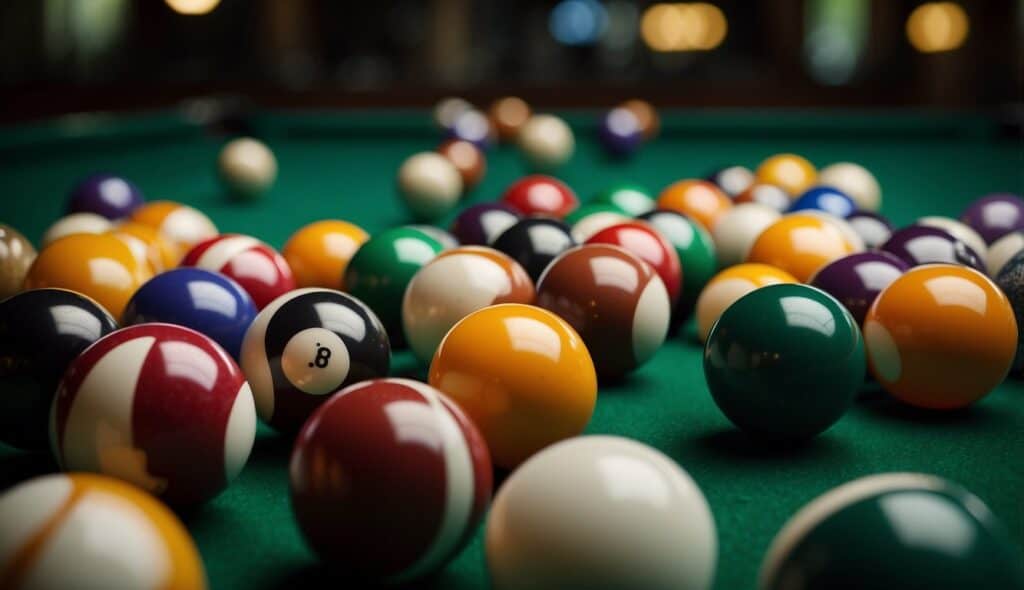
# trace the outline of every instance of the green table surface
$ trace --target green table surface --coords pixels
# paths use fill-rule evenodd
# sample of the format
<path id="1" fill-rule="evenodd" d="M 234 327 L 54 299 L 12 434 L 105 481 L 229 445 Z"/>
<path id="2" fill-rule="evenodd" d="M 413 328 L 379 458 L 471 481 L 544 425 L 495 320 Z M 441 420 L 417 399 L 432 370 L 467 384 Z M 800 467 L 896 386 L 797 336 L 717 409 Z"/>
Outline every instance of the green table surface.
<path id="1" fill-rule="evenodd" d="M 880 472 L 915 471 L 936 474 L 961 483 L 986 501 L 1020 543 L 1024 536 L 1024 385 L 1009 381 L 968 411 L 931 415 L 905 410 L 878 392 L 865 395 L 837 425 L 808 444 L 785 448 L 766 446 L 735 431 L 710 399 L 702 373 L 702 353 L 691 322 L 646 365 L 621 383 L 602 386 L 588 433 L 617 434 L 640 440 L 668 454 L 695 478 L 711 504 L 719 536 L 720 550 L 715 589 L 751 588 L 767 545 L 786 519 L 812 498 L 852 478 Z M 213 163 L 224 140 L 180 112 L 81 116 L 0 130 L 0 221 L 12 224 L 35 241 L 63 211 L 68 190 L 76 179 L 98 170 L 116 171 L 136 181 L 149 199 L 173 199 L 193 205 L 208 213 L 222 231 L 252 234 L 279 248 L 298 227 L 315 220 L 332 217 L 352 221 L 372 232 L 409 221 L 394 192 L 395 171 L 406 156 L 435 146 L 439 139 L 426 111 L 374 111 L 366 112 L 266 112 L 253 115 L 251 128 L 275 150 L 281 168 L 277 185 L 264 200 L 244 205 L 227 200 L 216 180 Z M 658 189 L 679 178 L 703 176 L 716 165 L 740 164 L 752 167 L 769 154 L 787 151 L 803 154 L 819 166 L 846 159 L 862 163 L 876 174 L 884 191 L 883 212 L 900 225 L 926 214 L 956 216 L 971 199 L 988 192 L 1023 189 L 1021 142 L 1000 137 L 997 126 L 981 116 L 910 113 L 693 111 L 663 113 L 663 134 L 627 162 L 607 160 L 594 139 L 595 113 L 566 113 L 579 139 L 576 155 L 558 174 L 585 199 L 610 183 L 627 180 Z M 286 465 L 292 442 L 261 427 L 250 461 L 238 479 L 223 494 L 194 513 L 181 515 L 197 541 L 213 588 L 318 587 L 322 571 L 302 540 L 290 513 Z M 439 588 L 486 588 L 481 528 L 469 546 L 442 572 L 423 586 Z M 487 177 L 468 199 L 469 203 L 498 198 L 503 187 L 527 171 L 513 148 L 502 146 L 489 153 Z M 0 488 L 55 468 L 47 455 L 23 453 L 0 446 Z M 406 351 L 395 355 L 394 373 L 423 377 L 425 372 Z"/>

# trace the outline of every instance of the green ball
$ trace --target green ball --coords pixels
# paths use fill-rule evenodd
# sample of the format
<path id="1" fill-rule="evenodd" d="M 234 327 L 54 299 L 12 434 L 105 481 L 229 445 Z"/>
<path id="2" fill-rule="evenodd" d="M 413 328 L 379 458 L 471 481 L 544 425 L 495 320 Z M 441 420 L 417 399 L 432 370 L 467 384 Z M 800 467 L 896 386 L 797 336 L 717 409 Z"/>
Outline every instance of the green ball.
<path id="1" fill-rule="evenodd" d="M 717 257 L 712 237 L 702 226 L 681 213 L 667 210 L 655 210 L 639 217 L 660 232 L 675 249 L 679 258 L 683 272 L 683 282 L 681 295 L 673 312 L 672 325 L 676 327 L 689 317 L 703 288 L 717 272 Z"/>
<path id="2" fill-rule="evenodd" d="M 387 332 L 393 347 L 403 346 L 405 341 L 402 323 L 402 301 L 406 287 L 418 270 L 443 250 L 442 244 L 419 229 L 400 227 L 383 232 L 372 237 L 358 249 L 347 266 L 342 282 L 343 290 L 364 302 L 379 317 Z"/>
<path id="3" fill-rule="evenodd" d="M 834 297 L 819 289 L 802 284 L 780 284 L 759 288 L 742 297 L 726 309 L 712 329 L 705 347 L 704 368 L 707 385 L 718 407 L 736 426 L 752 434 L 775 439 L 797 439 L 813 437 L 833 425 L 851 405 L 863 381 L 865 373 L 865 354 L 862 336 L 854 318 Z"/>
<path id="4" fill-rule="evenodd" d="M 591 202 L 582 205 L 564 218 L 564 223 L 571 227 L 583 219 L 591 215 L 598 213 L 616 213 L 622 215 L 629 216 L 629 214 L 614 204 L 608 203 Z"/>
<path id="5" fill-rule="evenodd" d="M 1024 590 L 1024 556 L 1011 540 L 1003 526 L 980 499 L 958 485 L 934 476 L 914 473 L 886 473 L 860 478 L 825 493 L 798 512 L 774 539 L 761 568 L 761 590 L 865 588 L 952 590 L 991 588 Z"/>
<path id="6" fill-rule="evenodd" d="M 631 216 L 639 216 L 654 210 L 656 206 L 656 202 L 650 190 L 645 187 L 635 184 L 616 184 L 601 192 L 593 199 L 592 203 L 607 203 L 615 206 Z"/>

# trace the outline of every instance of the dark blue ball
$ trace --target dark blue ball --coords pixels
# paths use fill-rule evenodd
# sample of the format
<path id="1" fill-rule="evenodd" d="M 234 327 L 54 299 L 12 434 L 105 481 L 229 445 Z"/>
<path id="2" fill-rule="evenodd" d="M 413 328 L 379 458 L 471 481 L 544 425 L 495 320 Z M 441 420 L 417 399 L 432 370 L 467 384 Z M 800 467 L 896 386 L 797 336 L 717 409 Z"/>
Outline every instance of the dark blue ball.
<path id="1" fill-rule="evenodd" d="M 856 209 L 854 202 L 844 193 L 832 187 L 824 186 L 815 186 L 805 192 L 790 205 L 789 212 L 804 210 L 820 210 L 844 219 L 853 213 Z"/>
<path id="2" fill-rule="evenodd" d="M 598 128 L 598 138 L 602 145 L 609 154 L 616 157 L 629 156 L 638 150 L 643 140 L 642 130 L 638 119 L 629 110 L 622 108 L 616 108 L 608 112 L 602 118 Z"/>
<path id="3" fill-rule="evenodd" d="M 155 322 L 171 323 L 193 329 L 209 337 L 220 345 L 232 358 L 238 359 L 245 333 L 257 315 L 257 310 L 252 299 L 237 282 L 220 273 L 193 267 L 180 267 L 158 275 L 142 285 L 129 301 L 124 312 L 122 325 L 127 325 Z"/>
<path id="4" fill-rule="evenodd" d="M 119 176 L 111 174 L 97 174 L 81 180 L 71 192 L 68 205 L 68 213 L 88 212 L 98 214 L 106 218 L 113 220 L 124 218 L 131 214 L 134 210 L 143 204 L 144 200 L 142 193 L 135 184 Z"/>

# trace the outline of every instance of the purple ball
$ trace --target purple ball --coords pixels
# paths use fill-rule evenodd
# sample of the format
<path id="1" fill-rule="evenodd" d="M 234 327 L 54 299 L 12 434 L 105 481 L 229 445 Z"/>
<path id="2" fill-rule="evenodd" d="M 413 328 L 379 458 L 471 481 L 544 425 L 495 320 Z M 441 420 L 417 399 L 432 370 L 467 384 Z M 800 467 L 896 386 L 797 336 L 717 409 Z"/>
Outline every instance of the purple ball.
<path id="1" fill-rule="evenodd" d="M 490 245 L 500 234 L 520 220 L 522 216 L 518 211 L 507 204 L 496 202 L 473 205 L 464 210 L 455 218 L 450 227 L 450 232 L 462 245 Z"/>
<path id="2" fill-rule="evenodd" d="M 893 227 L 890 221 L 882 215 L 874 212 L 857 210 L 846 218 L 847 222 L 852 226 L 854 230 L 863 240 L 867 249 L 875 249 L 879 247 L 891 237 L 893 231 Z"/>
<path id="3" fill-rule="evenodd" d="M 1003 236 L 1013 231 L 1024 229 L 1024 200 L 1019 196 L 1008 193 L 1001 193 L 987 195 L 972 202 L 963 212 L 960 219 L 969 226 L 979 233 L 986 243 L 991 244 Z"/>
<path id="4" fill-rule="evenodd" d="M 461 114 L 456 118 L 447 134 L 447 139 L 461 139 L 474 144 L 482 151 L 487 151 L 492 147 L 494 133 L 489 119 L 481 112 L 474 110 L 470 110 Z"/>
<path id="5" fill-rule="evenodd" d="M 643 137 L 639 121 L 633 113 L 623 107 L 610 110 L 602 119 L 598 127 L 598 137 L 601 144 L 609 154 L 615 157 L 624 157 L 633 154 L 641 145 Z"/>
<path id="6" fill-rule="evenodd" d="M 880 292 L 910 268 L 908 264 L 894 255 L 887 252 L 862 252 L 843 257 L 830 263 L 821 269 L 812 277 L 810 284 L 827 292 L 843 304 L 861 326 L 867 312 Z"/>
<path id="7" fill-rule="evenodd" d="M 933 263 L 946 263 L 966 265 L 984 273 L 985 269 L 983 262 L 977 253 L 963 242 L 942 229 L 924 226 L 910 226 L 897 230 L 879 249 L 895 255 L 911 266 Z"/>
<path id="8" fill-rule="evenodd" d="M 136 185 L 122 177 L 111 174 L 97 174 L 80 181 L 71 192 L 67 209 L 68 213 L 88 212 L 97 214 L 112 220 L 118 220 L 126 217 L 143 204 L 144 199 L 140 190 Z"/>

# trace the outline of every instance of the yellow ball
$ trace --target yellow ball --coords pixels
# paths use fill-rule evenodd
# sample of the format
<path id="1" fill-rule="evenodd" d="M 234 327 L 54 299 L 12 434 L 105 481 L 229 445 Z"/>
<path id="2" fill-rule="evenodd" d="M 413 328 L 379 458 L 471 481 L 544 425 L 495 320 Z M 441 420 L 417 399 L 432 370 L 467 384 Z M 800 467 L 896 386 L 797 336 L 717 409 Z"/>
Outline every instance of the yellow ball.
<path id="1" fill-rule="evenodd" d="M 792 197 L 796 197 L 814 185 L 817 180 L 817 172 L 813 164 L 799 155 L 786 153 L 772 156 L 762 162 L 756 172 L 756 178 L 758 182 L 776 185 L 782 188 Z"/>

